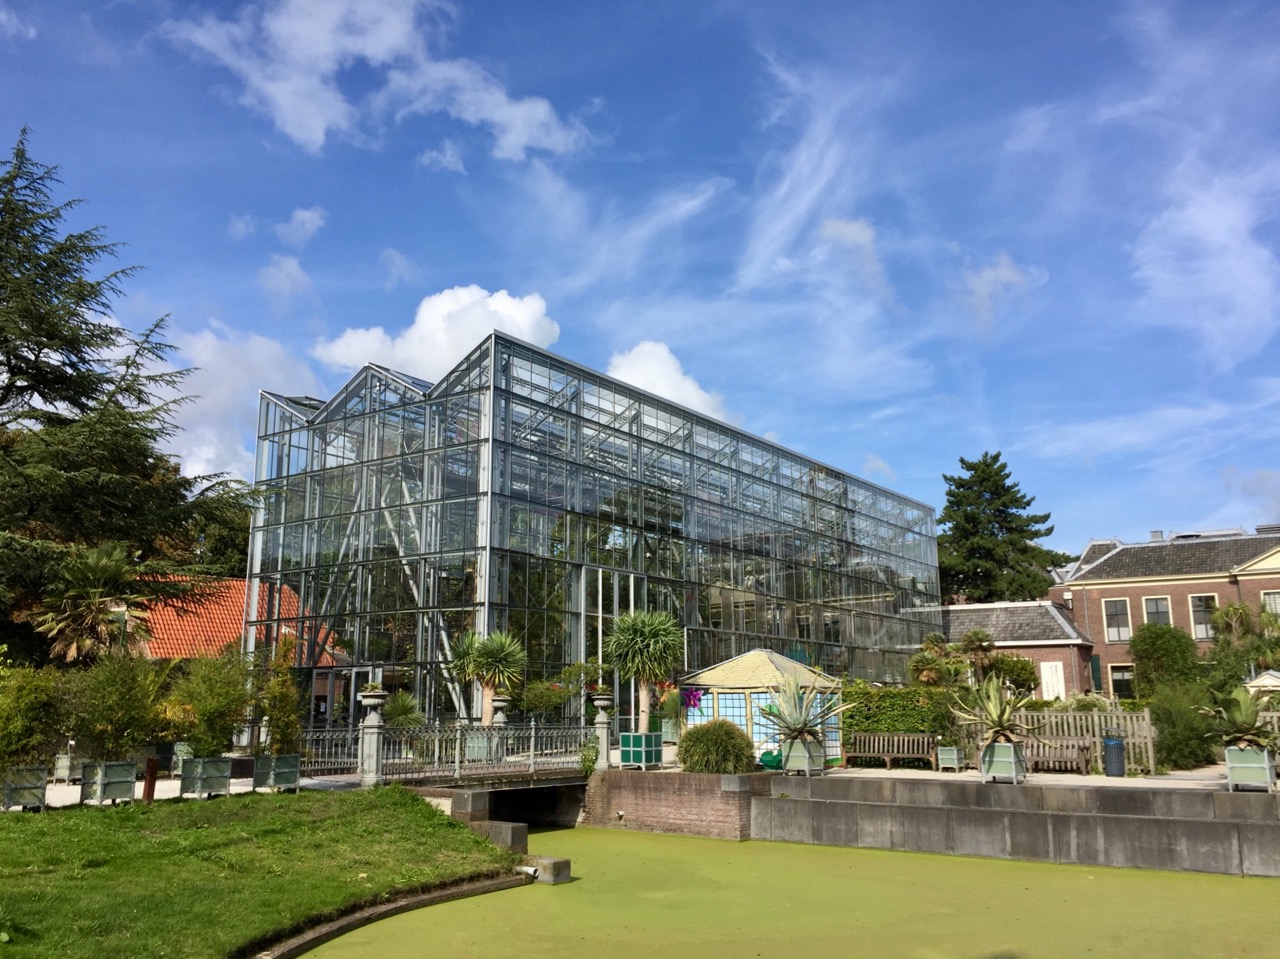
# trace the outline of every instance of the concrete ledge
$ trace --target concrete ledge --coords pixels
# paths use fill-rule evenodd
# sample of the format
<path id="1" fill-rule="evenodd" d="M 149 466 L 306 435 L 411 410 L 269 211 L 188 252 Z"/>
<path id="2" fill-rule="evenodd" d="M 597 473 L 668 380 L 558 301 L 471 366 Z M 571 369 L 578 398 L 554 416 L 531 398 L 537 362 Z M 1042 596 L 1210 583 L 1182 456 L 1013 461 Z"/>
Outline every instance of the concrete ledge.
<path id="1" fill-rule="evenodd" d="M 536 881 L 540 883 L 559 884 L 571 881 L 571 861 L 567 859 L 541 856 L 526 857 L 529 864 L 538 868 L 539 874 Z"/>

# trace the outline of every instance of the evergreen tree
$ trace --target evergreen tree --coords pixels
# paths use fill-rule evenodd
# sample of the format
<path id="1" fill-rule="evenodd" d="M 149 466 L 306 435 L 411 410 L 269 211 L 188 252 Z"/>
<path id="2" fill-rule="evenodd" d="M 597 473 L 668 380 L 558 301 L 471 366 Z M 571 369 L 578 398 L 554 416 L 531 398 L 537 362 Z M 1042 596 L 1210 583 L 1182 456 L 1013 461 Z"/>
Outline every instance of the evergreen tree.
<path id="1" fill-rule="evenodd" d="M 117 253 L 100 228 L 64 233 L 64 217 L 79 201 L 55 202 L 56 169 L 35 162 L 28 154 L 25 128 L 8 160 L 0 160 L 0 637 L 20 659 L 41 660 L 49 642 L 31 629 L 45 599 L 65 578 L 62 571 L 92 547 L 121 550 L 139 563 L 137 583 L 151 596 L 180 595 L 193 589 L 202 572 L 199 535 L 210 529 L 237 525 L 251 499 L 247 487 L 216 476 L 189 477 L 159 448 L 177 429 L 173 420 L 186 371 L 171 366 L 172 345 L 165 343 L 163 318 L 139 335 L 110 321 L 111 308 L 132 268 L 115 269 L 94 277 L 95 267 Z"/>
<path id="2" fill-rule="evenodd" d="M 971 602 L 1024 601 L 1042 598 L 1053 583 L 1046 570 L 1070 561 L 1070 556 L 1040 546 L 1036 541 L 1053 533 L 1049 513 L 1033 514 L 1027 512 L 1035 499 L 1024 494 L 1012 478 L 999 453 L 983 453 L 978 460 L 959 459 L 965 473 L 957 476 L 943 475 L 947 485 L 946 502 L 939 519 L 941 531 L 938 540 L 941 591 L 944 601 L 960 596 Z"/>

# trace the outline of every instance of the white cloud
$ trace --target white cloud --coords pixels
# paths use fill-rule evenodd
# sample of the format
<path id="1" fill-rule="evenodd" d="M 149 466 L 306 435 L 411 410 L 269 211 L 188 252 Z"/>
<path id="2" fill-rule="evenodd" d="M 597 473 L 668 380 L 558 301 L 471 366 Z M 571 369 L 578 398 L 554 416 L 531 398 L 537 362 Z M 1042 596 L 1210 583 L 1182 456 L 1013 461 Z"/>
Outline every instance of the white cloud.
<path id="1" fill-rule="evenodd" d="M 969 302 L 980 325 L 987 326 L 991 323 L 995 310 L 1008 296 L 1028 286 L 1032 281 L 1028 273 L 1018 266 L 1007 253 L 1002 251 L 988 264 L 976 270 L 965 271 L 964 282 Z"/>
<path id="2" fill-rule="evenodd" d="M 466 173 L 459 149 L 453 141 L 445 139 L 439 148 L 434 150 L 430 149 L 423 151 L 417 158 L 416 162 L 420 165 L 429 169 L 437 169 L 462 174 Z"/>
<path id="3" fill-rule="evenodd" d="M 324 393 L 308 366 L 280 342 L 256 334 L 234 331 L 216 322 L 193 334 L 175 334 L 174 341 L 181 350 L 183 360 L 196 368 L 183 383 L 183 392 L 196 398 L 180 408 L 176 420 L 181 429 L 170 442 L 170 449 L 181 458 L 184 474 L 193 475 L 223 472 L 251 481 L 254 469 L 253 443 L 259 390 L 266 389 L 291 395 Z"/>
<path id="4" fill-rule="evenodd" d="M 383 289 L 390 290 L 400 285 L 416 282 L 420 277 L 420 271 L 416 264 L 402 253 L 394 248 L 385 248 L 382 252 L 380 257 L 387 274 Z"/>
<path id="5" fill-rule="evenodd" d="M 287 222 L 277 224 L 272 228 L 281 241 L 291 246 L 302 247 L 313 238 L 325 224 L 327 220 L 327 213 L 320 205 L 307 208 L 296 208 Z"/>
<path id="6" fill-rule="evenodd" d="M 228 234 L 232 240 L 239 241 L 255 234 L 257 227 L 256 218 L 250 214 L 236 214 L 231 216 L 228 225 Z"/>
<path id="7" fill-rule="evenodd" d="M 694 378 L 685 372 L 680 362 L 665 343 L 647 340 L 639 343 L 629 351 L 612 355 L 608 367 L 608 375 L 649 391 L 659 396 L 701 412 L 718 420 L 731 421 L 724 404 L 723 396 L 703 389 Z"/>
<path id="8" fill-rule="evenodd" d="M 268 265 L 259 271 L 258 278 L 260 286 L 272 300 L 277 310 L 284 311 L 289 308 L 294 298 L 311 293 L 312 285 L 311 280 L 296 257 L 288 255 L 274 255 Z"/>
<path id="9" fill-rule="evenodd" d="M 562 121 L 548 101 L 539 97 L 513 97 L 487 70 L 467 59 L 435 60 L 428 51 L 426 15 L 449 16 L 454 8 L 436 0 L 385 0 L 376 4 L 359 0 L 276 0 L 261 7 L 245 4 L 234 21 L 208 15 L 197 21 L 168 21 L 164 30 L 170 38 L 204 52 L 239 77 L 244 84 L 243 104 L 270 117 L 280 131 L 304 149 L 317 154 L 332 133 L 360 142 L 368 139 L 362 130 L 388 115 L 399 120 L 416 113 L 444 113 L 469 125 L 486 128 L 494 137 L 493 156 L 509 160 L 522 160 L 530 149 L 566 154 L 583 146 L 589 137 L 578 120 Z M 344 87 L 345 72 L 361 66 L 373 82 L 373 91 L 361 97 Z"/>
<path id="10" fill-rule="evenodd" d="M 848 220 L 828 219 L 822 225 L 822 236 L 838 243 L 852 251 L 859 278 L 866 291 L 881 301 L 890 301 L 893 295 L 876 249 L 876 231 L 872 223 L 865 219 Z"/>
<path id="11" fill-rule="evenodd" d="M 537 293 L 515 298 L 504 290 L 493 293 L 474 285 L 446 290 L 424 298 L 419 304 L 412 325 L 398 333 L 388 333 L 383 327 L 351 328 L 332 339 L 321 339 L 314 346 L 312 354 L 328 366 L 345 370 L 354 370 L 368 363 L 377 363 L 430 379 L 441 377 L 495 328 L 542 347 L 551 345 L 559 336 L 559 325 L 546 314 L 546 302 Z"/>
<path id="12" fill-rule="evenodd" d="M 37 36 L 37 30 L 33 25 L 23 20 L 6 7 L 0 5 L 0 35 L 7 39 L 34 40 Z"/>
<path id="13" fill-rule="evenodd" d="M 861 475 L 868 478 L 875 476 L 880 476 L 889 481 L 896 480 L 896 474 L 888 464 L 880 457 L 874 454 L 868 454 L 864 460 L 861 470 Z"/>

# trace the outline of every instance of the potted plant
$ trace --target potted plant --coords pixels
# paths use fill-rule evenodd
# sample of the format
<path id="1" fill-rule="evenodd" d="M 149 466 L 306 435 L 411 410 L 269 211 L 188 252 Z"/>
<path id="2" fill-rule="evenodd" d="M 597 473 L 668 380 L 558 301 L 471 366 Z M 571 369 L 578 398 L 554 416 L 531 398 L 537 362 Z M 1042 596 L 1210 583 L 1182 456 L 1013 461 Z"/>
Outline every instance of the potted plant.
<path id="1" fill-rule="evenodd" d="M 981 774 L 984 782 L 997 781 L 1020 783 L 1026 779 L 1027 769 L 1022 738 L 1033 733 L 1032 729 L 1014 717 L 1032 697 L 1027 694 L 1015 692 L 1008 694 L 997 675 L 990 675 L 972 691 L 972 705 L 955 695 L 956 705 L 952 706 L 952 713 L 961 724 L 976 726 L 985 734 L 981 744 Z"/>
<path id="2" fill-rule="evenodd" d="M 963 771 L 966 765 L 965 752 L 964 748 L 956 737 L 949 734 L 940 737 L 936 748 L 937 752 L 937 770 L 952 769 L 958 772 Z"/>
<path id="3" fill-rule="evenodd" d="M 1227 693 L 1210 692 L 1216 704 L 1212 707 L 1196 706 L 1199 712 L 1214 719 L 1217 729 L 1211 735 L 1220 736 L 1224 745 L 1228 777 L 1228 789 L 1233 791 L 1240 786 L 1259 787 L 1270 790 L 1274 784 L 1275 778 L 1270 750 L 1277 737 L 1264 721 L 1261 715 L 1263 705 L 1258 696 L 1240 686 Z"/>
<path id="4" fill-rule="evenodd" d="M 660 766 L 663 758 L 662 732 L 648 732 L 653 684 L 669 677 L 679 666 L 684 653 L 684 635 L 676 621 L 667 613 L 646 611 L 624 614 L 614 619 L 605 647 L 606 658 L 621 679 L 636 679 L 638 702 L 637 715 L 631 732 L 620 732 L 621 765 Z"/>
<path id="5" fill-rule="evenodd" d="M 803 771 L 807 775 L 823 772 L 826 728 L 833 719 L 852 707 L 851 703 L 840 703 L 834 694 L 815 687 L 804 688 L 799 677 L 788 675 L 774 693 L 772 703 L 759 709 L 762 720 L 777 732 L 782 769 L 789 771 Z"/>
<path id="6" fill-rule="evenodd" d="M 663 683 L 659 685 L 658 712 L 661 719 L 661 731 L 663 743 L 678 743 L 684 724 L 684 692 L 675 683 Z"/>
<path id="7" fill-rule="evenodd" d="M 362 685 L 360 691 L 361 704 L 371 709 L 379 709 L 386 701 L 390 695 L 379 682 L 373 681 Z"/>

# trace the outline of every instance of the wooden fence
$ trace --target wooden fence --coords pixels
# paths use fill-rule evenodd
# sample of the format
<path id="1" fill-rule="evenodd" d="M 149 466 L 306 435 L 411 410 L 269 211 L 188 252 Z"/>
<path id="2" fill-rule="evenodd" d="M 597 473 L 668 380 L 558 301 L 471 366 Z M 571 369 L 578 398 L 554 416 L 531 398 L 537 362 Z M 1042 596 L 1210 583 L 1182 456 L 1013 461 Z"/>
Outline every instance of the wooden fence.
<path id="1" fill-rule="evenodd" d="M 1154 733 L 1149 710 L 1145 709 L 1140 712 L 1112 711 L 1086 712 L 1019 712 L 1015 716 L 1041 737 L 1070 737 L 1089 738 L 1092 743 L 1092 764 L 1096 769 L 1103 770 L 1103 739 L 1106 730 L 1119 729 L 1125 741 L 1126 773 L 1150 773 L 1155 771 Z"/>

